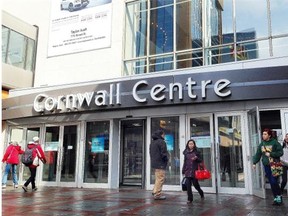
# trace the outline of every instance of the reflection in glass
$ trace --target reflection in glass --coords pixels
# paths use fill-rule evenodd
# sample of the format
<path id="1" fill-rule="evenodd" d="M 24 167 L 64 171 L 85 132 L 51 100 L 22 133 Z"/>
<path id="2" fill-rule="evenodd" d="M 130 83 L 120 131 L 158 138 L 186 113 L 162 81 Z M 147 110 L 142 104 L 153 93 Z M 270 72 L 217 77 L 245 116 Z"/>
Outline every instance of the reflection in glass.
<path id="1" fill-rule="evenodd" d="M 42 180 L 45 181 L 55 182 L 56 180 L 57 165 L 58 153 L 60 147 L 59 144 L 59 133 L 60 129 L 58 125 L 53 127 L 46 127 L 45 138 L 44 148 L 43 148 L 46 160 L 46 164 L 43 165 L 43 171 Z"/>
<path id="2" fill-rule="evenodd" d="M 9 29 L 2 25 L 2 62 L 6 62 L 7 51 L 8 45 Z"/>
<path id="3" fill-rule="evenodd" d="M 17 67 L 24 68 L 25 61 L 26 47 L 26 38 L 22 35 L 12 30 L 10 32 L 9 46 L 8 50 L 7 63 Z"/>
<path id="4" fill-rule="evenodd" d="M 218 149 L 220 161 L 220 170 L 218 170 L 218 176 L 221 176 L 221 183 L 220 183 L 222 187 L 238 187 L 242 188 L 245 187 L 245 176 L 243 166 L 242 140 L 241 125 L 241 120 L 240 116 L 226 116 L 222 117 L 218 117 L 218 142 L 219 144 Z"/>
<path id="5" fill-rule="evenodd" d="M 179 157 L 180 159 L 179 144 L 179 118 L 177 117 L 162 117 L 158 118 L 152 118 L 151 121 L 151 134 L 153 135 L 154 132 L 159 129 L 163 129 L 165 133 L 165 139 L 167 147 L 167 149 L 169 153 L 169 160 L 166 172 L 165 183 L 163 184 L 172 185 L 179 185 L 180 181 L 180 164 Z M 155 180 L 154 170 L 151 170 L 150 180 L 151 184 L 154 184 Z"/>
<path id="6" fill-rule="evenodd" d="M 190 130 L 189 134 L 190 138 L 194 140 L 198 149 L 201 153 L 203 161 L 205 165 L 208 170 L 211 170 L 212 165 L 211 156 L 211 143 L 210 122 L 210 117 L 206 116 L 208 117 L 204 117 L 190 118 Z M 201 182 L 201 186 L 207 187 L 211 187 L 212 185 L 212 179 L 208 179 Z"/>
<path id="7" fill-rule="evenodd" d="M 101 121 L 97 122 L 87 122 L 86 136 L 85 159 L 84 182 L 91 183 L 108 183 L 108 172 L 109 150 L 109 121 Z"/>
<path id="8" fill-rule="evenodd" d="M 33 63 L 34 58 L 35 42 L 35 41 L 29 38 L 27 40 L 27 51 L 26 56 L 25 69 L 29 71 L 34 71 L 34 61 Z"/>
<path id="9" fill-rule="evenodd" d="M 256 38 L 268 37 L 268 31 L 267 8 L 267 1 L 265 0 L 252 0 L 254 1 L 246 0 L 243 0 L 239 1 L 235 1 L 236 7 L 236 24 L 237 42 L 241 41 L 250 40 Z"/>

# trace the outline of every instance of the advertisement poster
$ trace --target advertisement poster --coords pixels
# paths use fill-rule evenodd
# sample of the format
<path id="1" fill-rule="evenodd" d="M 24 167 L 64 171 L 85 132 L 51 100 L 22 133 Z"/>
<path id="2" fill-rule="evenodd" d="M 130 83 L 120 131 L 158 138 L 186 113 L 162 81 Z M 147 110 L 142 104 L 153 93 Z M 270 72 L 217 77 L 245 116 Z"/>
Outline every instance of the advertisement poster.
<path id="1" fill-rule="evenodd" d="M 56 142 L 45 142 L 44 149 L 44 151 L 58 151 L 59 142 L 58 141 Z"/>
<path id="2" fill-rule="evenodd" d="M 174 147 L 174 136 L 171 134 L 166 134 L 164 138 L 167 146 L 167 150 L 169 151 L 173 151 Z"/>
<path id="3" fill-rule="evenodd" d="M 105 137 L 94 137 L 96 138 L 92 138 L 92 141 L 91 152 L 96 153 L 103 153 L 104 151 L 104 149 Z"/>
<path id="4" fill-rule="evenodd" d="M 191 137 L 191 139 L 194 139 L 198 148 L 211 148 L 211 137 L 209 136 L 199 136 L 195 137 Z"/>
<path id="5" fill-rule="evenodd" d="M 102 48 L 109 47 L 111 46 L 111 27 L 112 5 L 112 0 L 52 0 L 51 3 L 50 24 L 48 46 L 48 57 L 50 57 L 72 53 L 80 52 Z"/>

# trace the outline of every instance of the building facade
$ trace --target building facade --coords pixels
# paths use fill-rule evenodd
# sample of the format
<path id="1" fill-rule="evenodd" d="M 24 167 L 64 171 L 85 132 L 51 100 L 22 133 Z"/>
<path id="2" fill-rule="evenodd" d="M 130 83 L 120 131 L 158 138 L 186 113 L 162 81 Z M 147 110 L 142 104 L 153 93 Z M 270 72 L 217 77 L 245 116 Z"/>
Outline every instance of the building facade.
<path id="1" fill-rule="evenodd" d="M 39 44 L 36 61 L 37 67 L 34 87 L 11 91 L 9 98 L 3 101 L 2 116 L 7 125 L 5 132 L 5 143 L 14 140 L 20 141 L 23 147 L 35 136 L 39 136 L 47 158 L 47 164 L 41 165 L 37 175 L 38 184 L 50 186 L 116 188 L 123 186 L 137 186 L 149 190 L 153 188 L 154 174 L 150 167 L 149 146 L 153 132 L 161 127 L 165 132 L 165 138 L 170 156 L 164 190 L 181 190 L 180 183 L 182 178 L 183 152 L 188 139 L 193 138 L 201 151 L 206 167 L 212 171 L 212 178 L 200 183 L 205 192 L 218 193 L 254 194 L 265 198 L 265 179 L 260 165 L 253 171 L 251 159 L 261 138 L 261 129 L 268 127 L 277 132 L 279 142 L 288 131 L 288 50 L 288 29 L 285 23 L 285 6 L 284 1 L 257 0 L 258 4 L 250 3 L 249 7 L 241 1 L 220 1 L 141 0 L 137 1 L 102 1 L 102 5 L 93 1 L 77 10 L 71 9 L 61 10 L 61 19 L 51 12 L 49 26 L 45 14 L 39 20 Z M 69 18 L 69 22 L 79 16 L 81 21 L 95 18 L 94 26 L 99 24 L 97 19 L 110 23 L 101 36 L 98 31 L 90 34 L 90 25 L 72 30 L 63 43 L 54 33 L 66 30 L 60 23 Z M 21 181 L 26 181 L 28 170 L 21 165 L 19 173 Z M 4 10 L 17 10 L 5 3 Z M 256 10 L 261 12 L 261 22 L 258 14 L 254 15 Z M 20 16 L 32 20 L 31 16 Z M 49 31 L 49 37 L 45 34 L 40 33 Z M 85 46 L 85 42 L 95 47 Z M 96 43 L 99 39 L 104 43 Z M 35 3 L 35 9 L 40 6 Z M 89 39 L 94 36 L 93 42 Z"/>

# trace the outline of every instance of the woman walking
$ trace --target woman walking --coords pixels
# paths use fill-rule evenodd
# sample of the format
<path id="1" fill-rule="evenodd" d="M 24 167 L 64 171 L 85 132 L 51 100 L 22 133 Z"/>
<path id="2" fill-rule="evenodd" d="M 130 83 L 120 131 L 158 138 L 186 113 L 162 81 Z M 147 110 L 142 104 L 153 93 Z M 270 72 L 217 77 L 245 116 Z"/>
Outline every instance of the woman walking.
<path id="1" fill-rule="evenodd" d="M 202 162 L 201 158 L 200 153 L 197 148 L 195 141 L 191 139 L 187 142 L 185 150 L 183 151 L 184 157 L 184 162 L 182 170 L 182 174 L 185 175 L 186 179 L 187 191 L 188 199 L 187 203 L 192 203 L 193 199 L 192 188 L 192 184 L 198 192 L 201 197 L 201 199 L 204 199 L 204 193 L 199 184 L 198 179 L 195 178 L 195 172 L 198 168 L 198 164 Z"/>
<path id="2" fill-rule="evenodd" d="M 18 188 L 17 168 L 17 166 L 19 163 L 19 154 L 23 154 L 24 151 L 21 148 L 16 141 L 11 141 L 9 144 L 9 145 L 6 150 L 2 160 L 3 163 L 6 162 L 6 166 L 4 172 L 2 180 L 2 187 L 3 189 L 6 188 L 7 181 L 8 175 L 12 167 L 12 176 L 13 180 L 14 188 Z"/>

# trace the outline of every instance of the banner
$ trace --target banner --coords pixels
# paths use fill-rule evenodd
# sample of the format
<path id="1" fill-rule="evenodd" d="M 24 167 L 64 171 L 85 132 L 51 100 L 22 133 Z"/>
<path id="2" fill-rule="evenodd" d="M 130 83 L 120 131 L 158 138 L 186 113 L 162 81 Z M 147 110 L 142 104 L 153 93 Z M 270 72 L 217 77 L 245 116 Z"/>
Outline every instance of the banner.
<path id="1" fill-rule="evenodd" d="M 50 24 L 48 46 L 48 57 L 62 55 L 107 47 L 111 47 L 111 30 L 112 0 L 51 0 L 51 7 Z"/>

